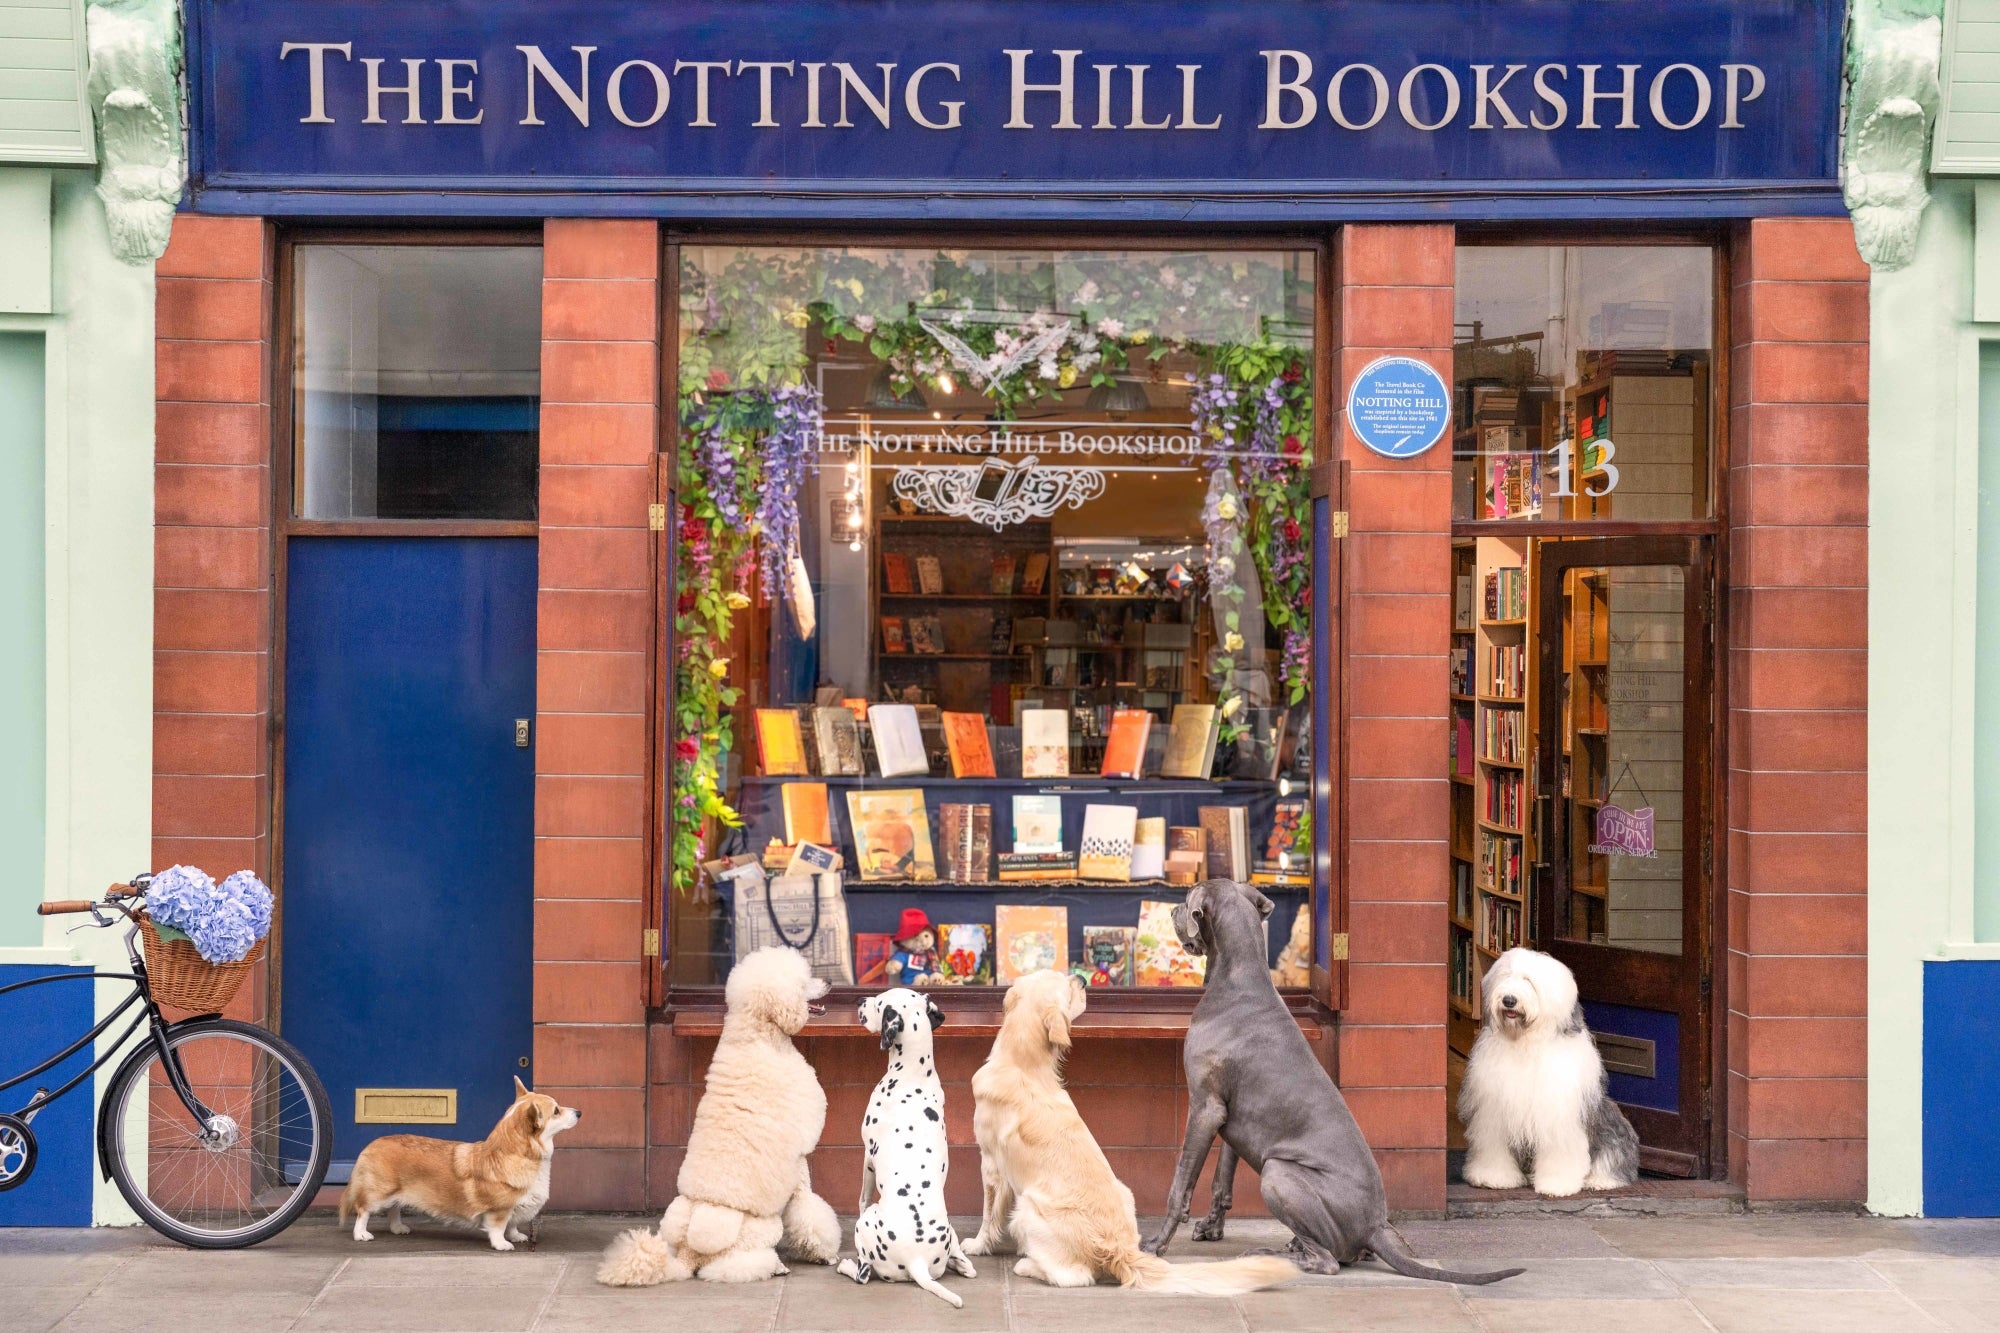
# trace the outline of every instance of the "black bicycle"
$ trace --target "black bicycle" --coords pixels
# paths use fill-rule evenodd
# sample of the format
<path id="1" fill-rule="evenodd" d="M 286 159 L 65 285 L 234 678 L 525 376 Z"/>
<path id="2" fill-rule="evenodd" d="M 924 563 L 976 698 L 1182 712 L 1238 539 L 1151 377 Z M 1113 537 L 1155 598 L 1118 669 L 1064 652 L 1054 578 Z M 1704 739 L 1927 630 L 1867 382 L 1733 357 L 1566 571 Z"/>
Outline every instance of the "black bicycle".
<path id="1" fill-rule="evenodd" d="M 332 1149 L 331 1108 L 319 1078 L 296 1048 L 259 1026 L 206 1014 L 170 1023 L 164 1019 L 150 990 L 135 914 L 151 876 L 110 889 L 104 899 L 44 902 L 40 915 L 88 913 L 97 928 L 126 923 L 130 973 L 64 972 L 0 987 L 0 996 L 34 986 L 68 981 L 133 983 L 131 993 L 78 1041 L 24 1073 L 0 1082 L 0 1094 L 56 1069 L 95 1042 L 137 1004 L 138 1011 L 104 1055 L 57 1087 L 38 1086 L 18 1112 L 0 1114 L 0 1192 L 26 1182 L 36 1166 L 37 1146 L 31 1123 L 42 1108 L 82 1085 L 112 1056 L 131 1047 L 110 1080 L 98 1116 L 97 1149 L 102 1170 L 141 1218 L 160 1233 L 191 1248 L 243 1248 L 277 1236 L 311 1205 L 326 1176 Z"/>

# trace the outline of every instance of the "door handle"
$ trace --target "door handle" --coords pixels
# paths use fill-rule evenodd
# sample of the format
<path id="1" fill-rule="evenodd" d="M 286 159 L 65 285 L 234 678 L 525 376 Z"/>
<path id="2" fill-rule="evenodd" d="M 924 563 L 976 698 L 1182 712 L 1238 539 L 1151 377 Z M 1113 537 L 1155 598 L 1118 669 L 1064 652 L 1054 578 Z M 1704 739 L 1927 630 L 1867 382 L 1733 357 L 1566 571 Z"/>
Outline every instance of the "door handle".
<path id="1" fill-rule="evenodd" d="M 528 748 L 531 740 L 531 719 L 526 717 L 514 718 L 513 727 L 514 744 L 518 748 Z"/>

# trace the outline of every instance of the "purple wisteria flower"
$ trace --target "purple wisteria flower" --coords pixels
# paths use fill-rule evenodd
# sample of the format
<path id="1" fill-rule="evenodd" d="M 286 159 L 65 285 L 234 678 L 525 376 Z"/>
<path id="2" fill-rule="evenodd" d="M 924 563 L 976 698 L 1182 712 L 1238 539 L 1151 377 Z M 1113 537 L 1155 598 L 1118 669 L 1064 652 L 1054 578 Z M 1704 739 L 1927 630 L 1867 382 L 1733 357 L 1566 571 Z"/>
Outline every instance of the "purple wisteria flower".
<path id="1" fill-rule="evenodd" d="M 762 538 L 759 556 L 762 589 L 767 598 L 778 599 L 786 587 L 790 558 L 798 547 L 800 528 L 797 498 L 810 464 L 820 446 L 823 423 L 822 397 L 815 385 L 802 384 L 779 387 L 771 392 L 774 425 L 763 443 L 763 470 L 759 487 L 758 516 Z"/>
<path id="2" fill-rule="evenodd" d="M 157 926 L 168 928 L 188 938 L 203 958 L 214 965 L 241 961 L 270 930 L 273 901 L 269 889 L 249 870 L 237 871 L 219 884 L 199 868 L 177 865 L 153 877 L 146 893 L 146 910 Z"/>

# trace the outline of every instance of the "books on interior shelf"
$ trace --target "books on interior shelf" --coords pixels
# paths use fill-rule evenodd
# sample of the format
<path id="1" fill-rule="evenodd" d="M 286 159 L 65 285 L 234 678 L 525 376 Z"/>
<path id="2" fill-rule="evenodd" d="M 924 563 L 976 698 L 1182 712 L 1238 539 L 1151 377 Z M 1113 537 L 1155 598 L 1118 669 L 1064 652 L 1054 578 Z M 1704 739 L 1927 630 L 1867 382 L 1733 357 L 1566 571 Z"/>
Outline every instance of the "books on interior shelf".
<path id="1" fill-rule="evenodd" d="M 1472 719 L 1468 714 L 1461 713 L 1454 717 L 1452 738 L 1452 771 L 1459 776 L 1470 777 L 1473 772 Z"/>
<path id="2" fill-rule="evenodd" d="M 823 783 L 794 782 L 783 785 L 781 796 L 786 842 L 790 844 L 808 843 L 825 845 L 833 842 L 827 785 Z"/>
<path id="3" fill-rule="evenodd" d="M 1086 808 L 1077 868 L 1081 878 L 1126 881 L 1132 879 L 1132 858 L 1138 811 L 1134 806 L 1089 804 Z"/>
<path id="4" fill-rule="evenodd" d="M 906 704 L 875 704 L 868 710 L 880 777 L 929 775 L 929 766 L 915 706 Z"/>
<path id="5" fill-rule="evenodd" d="M 1135 981 L 1134 958 L 1137 931 L 1135 927 L 1099 925 L 1087 925 L 1082 928 L 1082 945 L 1081 956 L 1074 972 L 1089 985 L 1131 986 Z"/>
<path id="6" fill-rule="evenodd" d="M 895 951 L 893 939 L 888 934 L 872 933 L 856 933 L 854 937 L 855 951 L 855 976 L 857 986 L 877 986 L 887 984 L 885 966 Z"/>
<path id="7" fill-rule="evenodd" d="M 1206 876 L 1206 832 L 1199 826 L 1173 826 L 1167 830 L 1167 851 L 1163 864 L 1163 875 L 1170 884 L 1192 885 Z"/>
<path id="8" fill-rule="evenodd" d="M 859 723 L 855 713 L 842 703 L 827 707 L 816 707 L 813 711 L 813 725 L 820 755 L 823 774 L 831 776 L 861 776 L 864 771 Z"/>
<path id="9" fill-rule="evenodd" d="M 1467 631 L 1475 629 L 1475 605 L 1473 595 L 1474 576 L 1470 574 L 1455 575 L 1454 588 L 1454 630 Z"/>
<path id="10" fill-rule="evenodd" d="M 1153 714 L 1145 709 L 1120 709 L 1113 713 L 1100 769 L 1101 777 L 1136 779 L 1142 777 L 1147 751 L 1147 743 L 1153 720 Z"/>
<path id="11" fill-rule="evenodd" d="M 791 709 L 761 708 L 754 711 L 764 774 L 781 776 L 800 776 L 809 774 L 802 730 L 797 712 Z"/>
<path id="12" fill-rule="evenodd" d="M 1524 567 L 1510 566 L 1493 570 L 1487 574 L 1485 593 L 1485 618 L 1489 620 L 1516 620 L 1525 618 L 1527 611 L 1527 572 Z"/>
<path id="13" fill-rule="evenodd" d="M 1501 762 L 1520 762 L 1523 757 L 1523 737 L 1524 714 L 1521 709 L 1480 709 L 1480 757 Z"/>
<path id="14" fill-rule="evenodd" d="M 1049 555 L 1045 552 L 1035 552 L 1028 555 L 1024 568 L 1021 585 L 1021 593 L 1029 595 L 1039 594 L 1044 591 L 1049 564 Z"/>
<path id="15" fill-rule="evenodd" d="M 1219 729 L 1218 709 L 1214 705 L 1196 704 L 1179 704 L 1174 707 L 1162 776 L 1169 778 L 1207 780 L 1211 774 Z"/>
<path id="16" fill-rule="evenodd" d="M 1065 777 L 1069 775 L 1069 717 L 1062 709 L 1024 708 L 1020 713 L 1022 737 L 1022 774 L 1024 778 Z"/>
<path id="17" fill-rule="evenodd" d="M 1130 876 L 1133 880 L 1159 879 L 1164 876 L 1166 851 L 1167 825 L 1164 817 L 1137 818 L 1134 828 Z"/>
<path id="18" fill-rule="evenodd" d="M 1483 817 L 1489 823 L 1517 831 L 1523 827 L 1524 801 L 1524 775 L 1517 771 L 1489 771 L 1484 788 Z"/>
<path id="19" fill-rule="evenodd" d="M 1453 891 L 1452 914 L 1461 921 L 1471 922 L 1473 914 L 1473 892 L 1472 865 L 1463 861 L 1453 861 Z"/>
<path id="20" fill-rule="evenodd" d="M 909 648 L 904 622 L 901 617 L 883 616 L 880 621 L 881 627 L 883 652 L 897 654 L 909 652 Z"/>
<path id="21" fill-rule="evenodd" d="M 883 574 L 885 591 L 892 594 L 908 594 L 914 591 L 910 563 L 907 556 L 901 553 L 890 552 L 883 555 Z"/>
<path id="22" fill-rule="evenodd" d="M 993 621 L 990 643 L 991 651 L 995 654 L 1007 654 L 1013 651 L 1012 634 L 1012 622 L 1008 617 L 996 616 Z"/>
<path id="23" fill-rule="evenodd" d="M 984 714 L 943 712 L 941 716 L 952 771 L 954 778 L 995 777 L 996 772 Z"/>
<path id="24" fill-rule="evenodd" d="M 857 855 L 857 869 L 862 880 L 908 879 L 928 881 L 937 879 L 935 858 L 923 792 L 919 789 L 888 789 L 873 791 L 849 791 L 846 795 Z"/>
<path id="25" fill-rule="evenodd" d="M 829 847 L 811 842 L 800 842 L 792 848 L 783 873 L 785 877 L 796 877 L 838 872 L 843 866 L 842 855 Z"/>
<path id="26" fill-rule="evenodd" d="M 1522 888 L 1521 841 L 1519 837 L 1496 833 L 1482 828 L 1479 833 L 1478 858 L 1480 887 L 1494 892 L 1519 895 Z"/>
<path id="27" fill-rule="evenodd" d="M 991 836 L 991 806 L 984 804 L 942 803 L 939 810 L 940 835 L 945 859 L 945 879 L 957 883 L 982 883 L 990 880 Z"/>
<path id="28" fill-rule="evenodd" d="M 1013 850 L 1017 853 L 1060 853 L 1064 851 L 1061 802 L 1060 795 L 1016 794 L 1013 798 Z"/>
<path id="29" fill-rule="evenodd" d="M 1521 910 L 1519 904 L 1498 899 L 1487 897 L 1481 899 L 1481 912 L 1478 924 L 1482 945 L 1494 953 L 1502 953 L 1521 944 Z"/>
<path id="30" fill-rule="evenodd" d="M 1001 882 L 1017 882 L 1047 880 L 1073 880 L 1078 878 L 1077 855 L 1071 852 L 1004 852 L 996 855 L 996 879 Z"/>
<path id="31" fill-rule="evenodd" d="M 1016 563 L 1013 555 L 1000 555 L 993 558 L 991 566 L 991 592 L 996 595 L 1011 595 L 1014 591 L 1016 572 Z"/>
<path id="32" fill-rule="evenodd" d="M 945 592 L 940 561 L 935 555 L 920 555 L 917 560 L 918 590 L 923 595 L 941 595 Z"/>
<path id="33" fill-rule="evenodd" d="M 923 654 L 942 654 L 945 650 L 945 643 L 940 619 L 934 616 L 915 616 L 909 618 L 909 641 L 912 652 Z"/>
<path id="34" fill-rule="evenodd" d="M 1068 934 L 1067 908 L 1062 906 L 1001 904 L 995 906 L 995 981 L 1000 984 L 1008 984 L 1028 973 L 1045 968 L 1066 970 Z"/>
<path id="35" fill-rule="evenodd" d="M 1450 693 L 1457 695 L 1469 695 L 1473 693 L 1472 648 L 1468 646 L 1454 647 L 1450 652 L 1449 685 Z"/>
<path id="36" fill-rule="evenodd" d="M 1527 657 L 1525 644 L 1493 644 L 1488 648 L 1489 670 L 1484 693 L 1491 697 L 1509 700 L 1524 699 Z"/>
<path id="37" fill-rule="evenodd" d="M 1205 958 L 1188 954 L 1181 944 L 1172 922 L 1173 902 L 1147 900 L 1141 902 L 1134 946 L 1136 984 L 1140 986 L 1201 986 L 1205 976 Z"/>
<path id="38" fill-rule="evenodd" d="M 1246 882 L 1251 872 L 1249 849 L 1248 810 L 1241 806 L 1200 806 L 1199 812 L 1200 825 L 1206 840 L 1206 877 Z"/>

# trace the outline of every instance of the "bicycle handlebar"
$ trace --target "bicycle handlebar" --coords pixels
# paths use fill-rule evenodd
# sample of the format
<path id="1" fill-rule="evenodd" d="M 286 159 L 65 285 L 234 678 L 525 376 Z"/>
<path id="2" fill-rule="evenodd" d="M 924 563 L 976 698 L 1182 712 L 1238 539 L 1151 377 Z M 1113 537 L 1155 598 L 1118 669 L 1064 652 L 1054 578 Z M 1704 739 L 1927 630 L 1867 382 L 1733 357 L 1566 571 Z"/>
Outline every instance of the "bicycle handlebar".
<path id="1" fill-rule="evenodd" d="M 37 907 L 38 914 L 44 916 L 89 912 L 96 904 L 89 900 L 57 900 L 41 902 Z"/>

